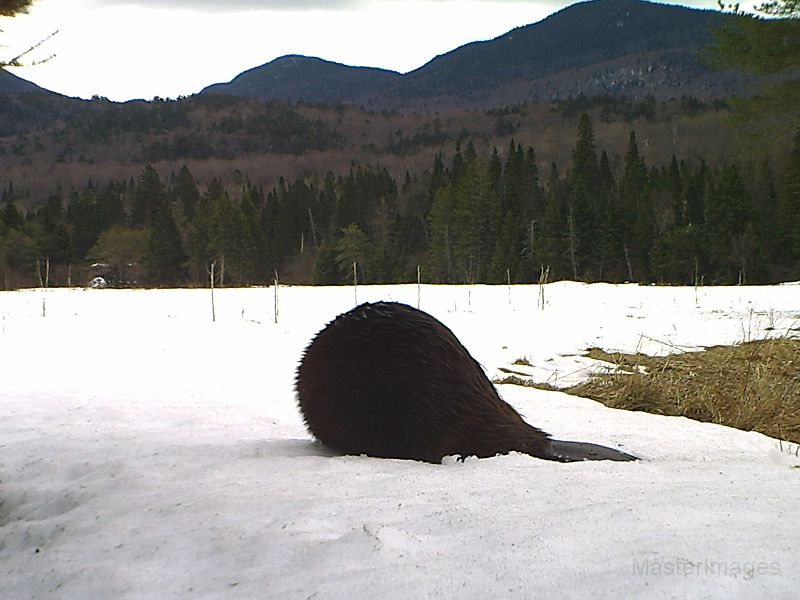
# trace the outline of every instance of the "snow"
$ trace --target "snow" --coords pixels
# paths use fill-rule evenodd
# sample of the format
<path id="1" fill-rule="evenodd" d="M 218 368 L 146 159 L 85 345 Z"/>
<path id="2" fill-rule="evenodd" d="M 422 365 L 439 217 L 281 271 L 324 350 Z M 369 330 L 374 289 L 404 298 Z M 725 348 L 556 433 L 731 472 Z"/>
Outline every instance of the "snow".
<path id="1" fill-rule="evenodd" d="M 659 353 L 791 333 L 800 327 L 800 285 L 693 289 L 563 282 L 544 286 L 545 309 L 541 309 L 539 286 L 384 286 L 340 288 L 281 287 L 275 324 L 275 288 L 215 290 L 216 322 L 212 322 L 209 290 L 50 289 L 0 292 L 0 595 L 1 599 L 334 598 L 712 598 L 797 597 L 800 529 L 800 460 L 784 445 L 763 435 L 685 419 L 614 410 L 564 393 L 502 385 L 499 393 L 533 423 L 559 438 L 599 443 L 641 456 L 637 463 L 595 462 L 560 464 L 517 454 L 462 462 L 449 457 L 440 465 L 332 454 L 308 436 L 293 397 L 294 371 L 303 349 L 320 327 L 358 302 L 396 299 L 425 309 L 448 325 L 493 377 L 506 367 L 561 386 L 585 379 L 598 365 L 580 355 L 587 347 Z M 531 367 L 511 364 L 525 356 Z"/>

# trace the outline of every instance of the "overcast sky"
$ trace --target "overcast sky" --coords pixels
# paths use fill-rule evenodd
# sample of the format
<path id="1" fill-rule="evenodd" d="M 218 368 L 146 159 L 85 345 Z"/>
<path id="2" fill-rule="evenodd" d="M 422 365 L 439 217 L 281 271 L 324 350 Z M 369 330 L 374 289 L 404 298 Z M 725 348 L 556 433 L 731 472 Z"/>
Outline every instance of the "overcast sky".
<path id="1" fill-rule="evenodd" d="M 351 65 L 379 67 L 404 72 L 418 68 L 437 55 L 472 41 L 494 38 L 516 27 L 536 22 L 572 2 L 544 0 L 37 0 L 29 15 L 0 20 L 0 58 L 10 58 L 57 29 L 59 33 L 28 57 L 32 60 L 55 55 L 43 64 L 12 70 L 15 74 L 59 93 L 87 98 L 97 94 L 116 100 L 191 95 L 209 84 L 227 81 L 243 71 L 286 54 L 304 54 Z M 679 4 L 716 9 L 716 0 L 688 0 Z"/>

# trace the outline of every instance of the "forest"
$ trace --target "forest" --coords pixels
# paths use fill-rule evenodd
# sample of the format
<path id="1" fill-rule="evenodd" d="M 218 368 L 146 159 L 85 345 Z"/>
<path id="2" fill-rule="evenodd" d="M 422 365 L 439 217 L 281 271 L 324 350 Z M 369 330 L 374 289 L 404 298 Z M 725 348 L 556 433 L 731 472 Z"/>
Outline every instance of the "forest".
<path id="1" fill-rule="evenodd" d="M 800 130 L 787 156 L 764 158 L 759 162 L 710 166 L 703 160 L 673 156 L 667 164 L 646 165 L 634 130 L 630 131 L 624 156 L 597 147 L 592 119 L 584 112 L 577 117 L 577 139 L 568 164 L 552 164 L 540 173 L 535 148 L 514 142 L 481 155 L 469 139 L 459 140 L 451 156 L 439 151 L 427 169 L 396 178 L 380 165 L 354 165 L 346 174 L 298 177 L 265 190 L 241 172 L 233 189 L 216 179 L 199 183 L 186 165 L 165 178 L 149 163 L 134 178 L 100 185 L 89 180 L 82 189 L 52 189 L 45 203 L 27 211 L 20 208 L 26 195 L 9 184 L 0 197 L 0 269 L 5 289 L 30 285 L 84 285 L 98 275 L 114 286 L 208 286 L 212 265 L 216 285 L 255 285 L 275 282 L 329 284 L 422 281 L 432 283 L 522 283 L 561 279 L 668 284 L 715 284 L 764 283 L 800 279 Z"/>

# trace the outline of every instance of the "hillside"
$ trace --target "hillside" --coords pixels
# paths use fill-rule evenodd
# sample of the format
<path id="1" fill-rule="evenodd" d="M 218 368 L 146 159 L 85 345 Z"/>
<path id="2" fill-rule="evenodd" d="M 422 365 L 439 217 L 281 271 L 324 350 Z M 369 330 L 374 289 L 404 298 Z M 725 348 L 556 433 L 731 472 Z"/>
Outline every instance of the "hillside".
<path id="1" fill-rule="evenodd" d="M 206 87 L 201 93 L 223 93 L 242 97 L 330 104 L 340 102 L 348 102 L 371 97 L 379 89 L 400 76 L 396 72 L 380 69 L 356 67 L 351 67 L 315 58 L 296 55 L 291 55 L 279 58 L 265 65 L 243 72 L 227 84 L 217 84 Z"/>
<path id="2" fill-rule="evenodd" d="M 33 91 L 42 91 L 42 88 L 33 83 L 12 74 L 4 69 L 0 68 L 0 94 L 15 93 Z"/>
<path id="3" fill-rule="evenodd" d="M 724 127 L 725 106 L 689 99 L 662 103 L 643 101 L 586 98 L 562 103 L 539 102 L 501 110 L 480 111 L 455 108 L 438 111 L 438 115 L 366 110 L 355 106 L 296 105 L 209 94 L 172 101 L 115 103 L 99 99 L 88 101 L 64 98 L 54 94 L 29 92 L 21 94 L 0 94 L 0 190 L 11 186 L 26 193 L 23 208 L 41 204 L 53 189 L 83 187 L 88 180 L 100 183 L 133 177 L 149 162 L 165 176 L 187 165 L 201 182 L 216 178 L 227 186 L 235 185 L 243 173 L 255 184 L 269 188 L 276 185 L 281 177 L 291 180 L 299 176 L 322 177 L 327 172 L 344 173 L 355 164 L 381 164 L 399 179 L 407 171 L 418 174 L 430 167 L 437 151 L 451 157 L 457 143 L 472 140 L 481 156 L 495 147 L 506 148 L 511 140 L 536 147 L 540 169 L 546 171 L 552 161 L 566 166 L 575 141 L 575 127 L 579 113 L 585 110 L 597 120 L 597 145 L 620 157 L 625 151 L 627 135 L 632 127 L 647 144 L 642 150 L 649 164 L 666 164 L 674 154 L 688 158 L 702 157 L 714 164 L 726 162 L 741 154 L 732 131 Z"/>
<path id="4" fill-rule="evenodd" d="M 285 57 L 244 73 L 229 83 L 207 87 L 203 93 L 222 93 L 267 99 L 327 102 L 334 100 L 382 109 L 412 109 L 454 107 L 488 108 L 538 99 L 555 100 L 571 96 L 608 94 L 638 98 L 650 95 L 663 100 L 688 95 L 704 98 L 723 97 L 748 93 L 748 78 L 728 72 L 711 72 L 698 57 L 711 38 L 711 31 L 729 17 L 717 12 L 631 0 L 594 0 L 567 7 L 540 22 L 512 30 L 496 39 L 468 44 L 436 58 L 415 71 L 403 75 L 340 65 L 308 57 Z"/>
<path id="5" fill-rule="evenodd" d="M 800 142 L 779 124 L 764 122 L 763 146 L 738 137 L 729 123 L 729 97 L 704 99 L 714 80 L 698 76 L 690 86 L 665 87 L 666 75 L 651 78 L 676 98 L 659 99 L 651 86 L 622 87 L 619 77 L 584 79 L 599 64 L 622 64 L 636 53 L 643 73 L 654 74 L 643 57 L 656 56 L 667 39 L 643 35 L 649 27 L 658 32 L 662 7 L 623 0 L 604 0 L 569 8 L 535 27 L 522 28 L 500 40 L 462 48 L 409 75 L 343 66 L 316 59 L 289 56 L 240 77 L 236 86 L 249 97 L 208 92 L 178 99 L 116 103 L 100 98 L 85 101 L 38 90 L 0 93 L 0 269 L 5 287 L 66 283 L 89 275 L 93 264 L 117 265 L 108 275 L 121 285 L 205 285 L 209 265 L 218 258 L 226 283 L 266 283 L 278 272 L 286 283 L 343 283 L 359 264 L 359 281 L 370 283 L 409 280 L 420 266 L 429 282 L 536 281 L 538 277 L 673 283 L 796 280 L 800 271 L 797 217 L 790 184 Z M 521 51 L 536 42 L 548 48 L 537 27 L 550 31 L 552 45 L 567 34 L 554 27 L 571 15 L 629 5 L 617 29 L 631 32 L 614 37 L 575 30 L 586 39 L 551 55 L 557 77 Z M 588 80 L 603 83 L 599 93 L 508 103 L 538 81 L 580 86 Z M 405 81 L 415 82 L 417 94 L 400 108 L 381 107 L 380 95 Z M 678 9 L 674 20 L 712 14 Z M 684 49 L 692 37 L 688 22 L 682 29 Z M 147 249 L 164 243 L 172 249 L 156 254 Z M 262 93 L 283 94 L 283 100 L 257 98 Z M 390 96 L 404 103 L 401 86 Z M 524 79 L 534 68 L 539 79 Z M 344 102 L 347 94 L 364 102 Z"/>

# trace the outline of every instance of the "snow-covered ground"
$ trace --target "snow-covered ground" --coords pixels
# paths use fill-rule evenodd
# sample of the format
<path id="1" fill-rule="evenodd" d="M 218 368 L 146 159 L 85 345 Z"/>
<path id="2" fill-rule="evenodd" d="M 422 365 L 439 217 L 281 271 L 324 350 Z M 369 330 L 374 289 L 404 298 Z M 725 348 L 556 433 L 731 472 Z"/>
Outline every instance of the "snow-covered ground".
<path id="1" fill-rule="evenodd" d="M 293 397 L 294 372 L 303 348 L 324 324 L 356 303 L 353 288 L 280 288 L 278 323 L 274 323 L 274 288 L 216 290 L 216 322 L 212 322 L 209 290 L 30 290 L 0 294 L 0 599 L 204 598 L 682 598 L 797 598 L 800 588 L 800 461 L 766 436 L 684 419 L 612 410 L 584 398 L 514 386 L 500 386 L 500 393 L 534 424 L 560 438 L 602 443 L 643 457 L 636 463 L 598 462 L 559 464 L 517 454 L 462 462 L 446 458 L 442 465 L 331 454 L 307 435 Z M 528 372 L 534 379 L 564 385 L 586 378 L 591 363 L 579 354 L 588 347 L 657 353 L 781 334 L 800 327 L 800 285 L 691 289 L 558 282 L 544 287 L 545 309 L 539 308 L 539 286 L 395 286 L 358 288 L 358 302 L 385 299 L 417 304 L 447 324 L 493 377 L 501 367 Z M 524 356 L 531 367 L 511 365 Z"/>

